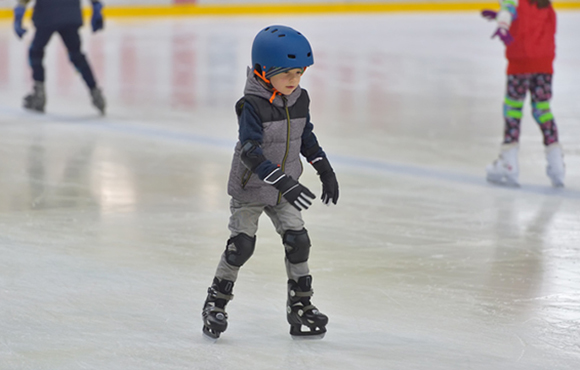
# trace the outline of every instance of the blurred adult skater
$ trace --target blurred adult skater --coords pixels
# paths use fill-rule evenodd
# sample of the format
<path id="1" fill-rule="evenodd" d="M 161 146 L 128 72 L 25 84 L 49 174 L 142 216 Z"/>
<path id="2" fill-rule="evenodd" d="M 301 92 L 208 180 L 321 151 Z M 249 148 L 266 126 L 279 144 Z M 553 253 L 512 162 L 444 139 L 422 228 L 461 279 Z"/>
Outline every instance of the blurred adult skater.
<path id="1" fill-rule="evenodd" d="M 35 0 L 33 15 L 32 19 L 36 30 L 33 40 L 29 49 L 29 62 L 32 69 L 32 75 L 34 82 L 33 91 L 24 98 L 24 107 L 33 111 L 44 112 L 46 102 L 45 81 L 45 71 L 43 65 L 44 51 L 53 33 L 59 33 L 68 51 L 69 59 L 80 73 L 89 89 L 93 105 L 103 114 L 105 113 L 105 100 L 101 90 L 97 85 L 92 71 L 85 56 L 81 51 L 81 41 L 79 30 L 83 23 L 80 0 Z M 26 7 L 30 0 L 18 0 L 18 4 L 14 9 L 14 30 L 20 39 L 28 31 L 22 27 L 22 21 Z M 91 0 L 93 9 L 91 24 L 93 32 L 103 29 L 102 3 L 97 0 Z"/>

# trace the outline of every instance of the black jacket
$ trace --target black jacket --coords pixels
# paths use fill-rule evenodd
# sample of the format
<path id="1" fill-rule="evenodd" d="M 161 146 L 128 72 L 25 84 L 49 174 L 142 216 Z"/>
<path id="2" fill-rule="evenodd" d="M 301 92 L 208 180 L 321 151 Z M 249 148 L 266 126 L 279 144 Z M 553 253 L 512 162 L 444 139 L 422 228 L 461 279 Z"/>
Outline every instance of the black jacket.
<path id="1" fill-rule="evenodd" d="M 58 28 L 66 26 L 76 26 L 80 27 L 83 23 L 80 0 L 36 0 L 32 18 L 36 28 Z"/>

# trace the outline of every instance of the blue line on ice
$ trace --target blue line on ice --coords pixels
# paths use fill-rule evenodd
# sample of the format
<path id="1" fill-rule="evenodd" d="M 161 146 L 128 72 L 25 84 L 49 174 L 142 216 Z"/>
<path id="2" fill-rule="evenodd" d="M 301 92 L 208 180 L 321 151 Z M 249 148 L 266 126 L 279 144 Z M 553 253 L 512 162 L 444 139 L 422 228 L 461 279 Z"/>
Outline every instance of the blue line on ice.
<path id="1" fill-rule="evenodd" d="M 571 199 L 580 199 L 580 191 L 566 188 L 556 189 L 548 185 L 524 184 L 519 188 L 499 187 L 485 182 L 483 170 L 481 176 L 478 176 L 439 169 L 399 163 L 392 163 L 369 158 L 337 155 L 333 154 L 332 159 L 334 165 L 345 166 L 358 170 L 367 170 L 384 173 L 418 177 L 497 189 L 508 191 L 516 191 L 540 195 L 555 196 Z M 137 121 L 124 121 L 107 118 L 103 119 L 92 116 L 76 117 L 50 114 L 40 115 L 0 106 L 0 116 L 7 114 L 15 116 L 14 118 L 34 118 L 34 120 L 56 123 L 80 124 L 113 131 L 142 136 L 193 143 L 223 149 L 232 150 L 236 141 L 183 132 L 172 131 L 168 129 L 152 127 L 147 127 Z"/>

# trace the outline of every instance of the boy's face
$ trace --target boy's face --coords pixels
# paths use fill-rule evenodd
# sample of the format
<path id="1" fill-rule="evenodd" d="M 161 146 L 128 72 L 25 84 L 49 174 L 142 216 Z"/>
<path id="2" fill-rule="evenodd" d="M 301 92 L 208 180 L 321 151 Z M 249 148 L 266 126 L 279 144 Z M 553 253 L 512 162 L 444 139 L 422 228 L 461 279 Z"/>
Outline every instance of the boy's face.
<path id="1" fill-rule="evenodd" d="M 270 81 L 273 87 L 283 95 L 290 95 L 298 86 L 300 82 L 301 77 L 303 73 L 303 68 L 295 68 L 295 69 L 275 75 L 270 78 Z"/>

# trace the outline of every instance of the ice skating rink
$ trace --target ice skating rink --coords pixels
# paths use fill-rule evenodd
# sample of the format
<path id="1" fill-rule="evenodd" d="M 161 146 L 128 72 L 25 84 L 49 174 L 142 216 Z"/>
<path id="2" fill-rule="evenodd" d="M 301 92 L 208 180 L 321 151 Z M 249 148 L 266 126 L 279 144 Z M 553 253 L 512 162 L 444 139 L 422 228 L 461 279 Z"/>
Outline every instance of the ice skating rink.
<path id="1" fill-rule="evenodd" d="M 83 28 L 84 48 L 108 99 L 108 114 L 101 118 L 90 104 L 88 93 L 56 36 L 49 45 L 46 58 L 48 102 L 45 115 L 24 112 L 20 102 L 31 86 L 26 54 L 32 31 L 18 42 L 8 21 L 0 25 L 0 369 L 214 370 L 439 369 L 571 370 L 580 368 L 580 17 L 579 12 L 559 12 L 553 107 L 565 153 L 567 176 L 565 189 L 553 189 L 547 179 L 541 137 L 526 102 L 520 157 L 522 187 L 514 190 L 486 184 L 483 168 L 497 156 L 501 139 L 505 63 L 501 42 L 489 39 L 495 27 L 475 14 L 399 14 L 336 16 L 151 19 L 109 19 L 104 33 L 93 35 Z M 313 243 L 310 259 L 315 293 L 313 302 L 331 318 L 323 341 L 292 341 L 285 316 L 286 281 L 281 242 L 265 214 L 261 220 L 255 254 L 242 270 L 229 306 L 230 327 L 215 344 L 202 337 L 200 311 L 228 233 L 229 202 L 225 186 L 237 130 L 233 105 L 241 95 L 253 37 L 263 27 L 277 23 L 296 27 L 311 40 L 316 64 L 305 73 L 302 86 L 310 91 L 314 128 L 337 173 L 342 193 L 337 207 L 325 207 L 319 201 L 303 215 Z M 320 195 L 320 184 L 311 166 L 306 164 L 302 182 Z"/>

